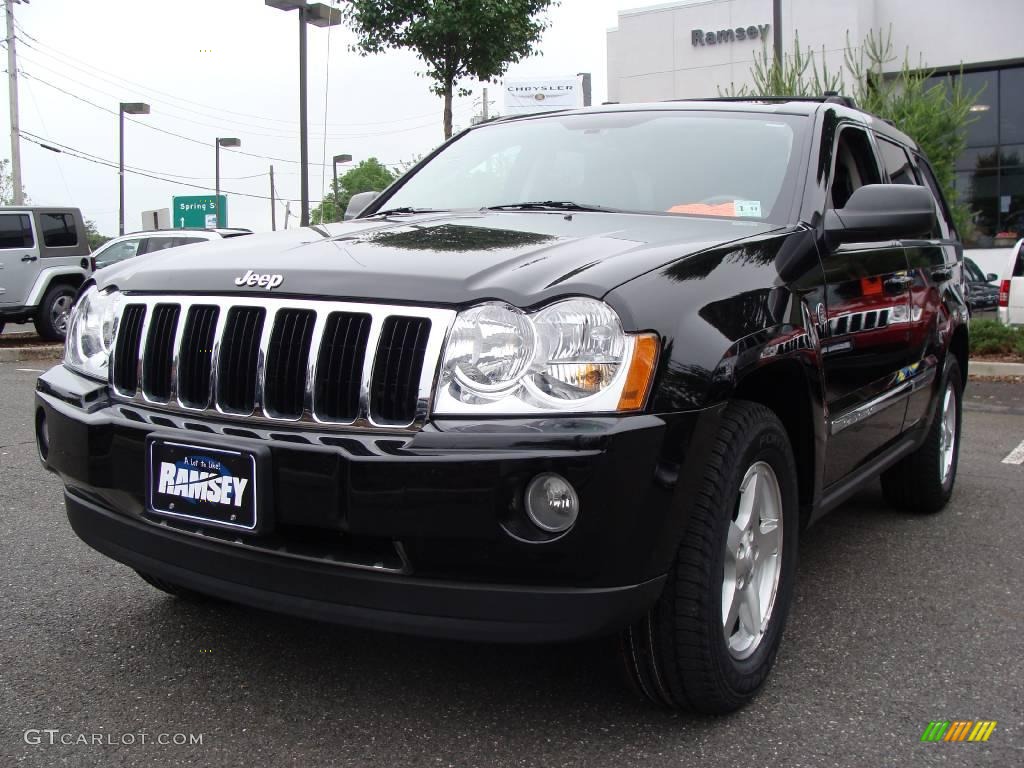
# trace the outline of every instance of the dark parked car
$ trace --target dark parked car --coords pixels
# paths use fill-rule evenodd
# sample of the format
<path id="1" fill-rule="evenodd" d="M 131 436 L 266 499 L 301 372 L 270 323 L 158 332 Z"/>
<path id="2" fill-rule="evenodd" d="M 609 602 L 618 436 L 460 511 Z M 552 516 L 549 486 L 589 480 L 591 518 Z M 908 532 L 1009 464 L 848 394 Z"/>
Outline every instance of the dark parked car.
<path id="1" fill-rule="evenodd" d="M 964 257 L 964 269 L 967 282 L 967 300 L 968 306 L 973 316 L 985 313 L 992 313 L 993 318 L 998 308 L 999 302 L 999 286 L 993 283 L 998 280 L 998 276 L 993 273 L 985 274 L 972 259 Z"/>
<path id="2" fill-rule="evenodd" d="M 535 643 L 617 633 L 635 687 L 656 703 L 714 713 L 732 711 L 754 697 L 773 664 L 793 595 L 799 532 L 879 475 L 888 502 L 919 513 L 937 513 L 950 498 L 956 475 L 968 341 L 963 254 L 929 166 L 909 137 L 834 97 L 819 100 L 709 101 L 615 106 L 500 120 L 463 131 L 420 163 L 348 223 L 199 245 L 102 270 L 76 303 L 65 361 L 38 380 L 35 415 L 41 460 L 63 479 L 69 523 L 83 540 L 173 595 L 207 594 L 266 609 L 357 626 L 453 638 Z"/>

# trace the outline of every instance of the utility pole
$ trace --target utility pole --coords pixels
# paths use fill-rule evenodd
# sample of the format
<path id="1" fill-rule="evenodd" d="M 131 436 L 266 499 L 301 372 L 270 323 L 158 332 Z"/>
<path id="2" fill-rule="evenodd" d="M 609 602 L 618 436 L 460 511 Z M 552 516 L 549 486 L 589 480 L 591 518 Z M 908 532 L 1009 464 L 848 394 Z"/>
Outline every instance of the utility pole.
<path id="1" fill-rule="evenodd" d="M 489 116 L 488 105 L 488 88 L 484 87 L 482 90 L 482 121 L 486 122 Z"/>
<path id="2" fill-rule="evenodd" d="M 773 0 L 773 41 L 775 62 L 780 72 L 781 72 L 783 60 L 782 41 L 782 23 L 781 0 Z"/>
<path id="3" fill-rule="evenodd" d="M 286 200 L 285 203 L 284 228 L 286 231 L 288 228 L 288 224 L 290 216 L 290 201 Z"/>
<path id="4" fill-rule="evenodd" d="M 21 172 L 19 116 L 18 107 L 18 85 L 13 4 L 17 0 L 5 0 L 8 59 L 10 124 L 11 144 L 11 172 L 13 188 L 13 204 L 19 206 L 24 204 L 24 197 Z"/>
<path id="5" fill-rule="evenodd" d="M 307 96 L 306 37 L 306 23 L 319 27 L 327 27 L 340 24 L 342 19 L 341 10 L 321 2 L 307 4 L 306 0 L 265 0 L 265 5 L 284 11 L 298 10 L 299 23 L 299 51 L 300 61 L 299 65 L 300 139 L 300 175 L 301 207 L 300 226 L 309 226 Z"/>
<path id="6" fill-rule="evenodd" d="M 270 191 L 270 199 L 271 215 L 272 231 L 276 231 L 276 204 L 274 184 L 274 169 L 272 163 L 269 167 Z"/>

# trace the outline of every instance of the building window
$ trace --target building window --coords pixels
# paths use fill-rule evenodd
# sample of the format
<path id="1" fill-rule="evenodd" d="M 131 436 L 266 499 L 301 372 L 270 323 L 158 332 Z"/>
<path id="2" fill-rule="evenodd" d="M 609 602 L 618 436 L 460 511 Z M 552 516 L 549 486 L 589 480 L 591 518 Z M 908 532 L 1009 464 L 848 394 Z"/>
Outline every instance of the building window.
<path id="1" fill-rule="evenodd" d="M 972 247 L 988 247 L 1011 246 L 1024 234 L 1024 67 L 1017 67 L 952 74 L 937 75 L 932 79 L 949 87 L 950 80 L 961 76 L 966 91 L 977 96 L 972 115 L 973 121 L 966 129 L 967 148 L 956 161 L 955 187 L 957 199 L 968 207 L 971 213 L 971 225 L 963 235 L 965 245 Z"/>

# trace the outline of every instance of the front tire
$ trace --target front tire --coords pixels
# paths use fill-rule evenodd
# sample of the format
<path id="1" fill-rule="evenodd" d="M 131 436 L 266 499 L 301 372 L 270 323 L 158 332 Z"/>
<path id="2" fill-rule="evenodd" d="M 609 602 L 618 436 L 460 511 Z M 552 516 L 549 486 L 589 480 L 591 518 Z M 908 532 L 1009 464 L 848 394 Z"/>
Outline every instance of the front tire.
<path id="1" fill-rule="evenodd" d="M 71 309 L 75 299 L 76 289 L 68 284 L 57 284 L 49 288 L 36 312 L 34 323 L 38 335 L 43 339 L 49 341 L 63 341 L 66 335 L 67 327 Z"/>
<path id="2" fill-rule="evenodd" d="M 944 375 L 935 413 L 925 440 L 917 450 L 883 473 L 881 479 L 883 494 L 887 502 L 898 508 L 921 514 L 933 514 L 944 508 L 951 497 L 955 483 L 958 463 L 962 417 L 962 378 L 957 361 L 951 356 Z"/>
<path id="3" fill-rule="evenodd" d="M 706 714 L 724 714 L 742 707 L 758 693 L 774 663 L 792 596 L 795 575 L 799 514 L 796 465 L 786 431 L 774 413 L 763 405 L 735 400 L 725 409 L 719 434 L 712 445 L 699 492 L 690 509 L 685 530 L 662 596 L 644 618 L 624 631 L 621 644 L 627 672 L 636 690 L 656 703 Z"/>

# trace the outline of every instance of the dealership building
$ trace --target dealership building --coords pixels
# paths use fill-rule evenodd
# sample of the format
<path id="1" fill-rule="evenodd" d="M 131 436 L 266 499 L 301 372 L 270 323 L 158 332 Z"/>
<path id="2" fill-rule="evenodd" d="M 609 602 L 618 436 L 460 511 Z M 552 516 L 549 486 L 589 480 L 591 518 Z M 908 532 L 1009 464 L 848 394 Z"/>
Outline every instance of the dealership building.
<path id="1" fill-rule="evenodd" d="M 842 70 L 847 39 L 856 47 L 872 32 L 892 35 L 893 71 L 899 71 L 906 53 L 913 62 L 935 70 L 937 83 L 962 75 L 965 88 L 978 95 L 967 137 L 968 148 L 957 161 L 957 194 L 971 206 L 975 226 L 970 245 L 981 247 L 1009 245 L 1024 231 L 1024 0 L 781 0 L 781 27 L 783 51 L 790 52 L 798 36 L 801 49 L 812 49 L 833 73 Z M 683 0 L 618 12 L 618 25 L 607 33 L 608 101 L 623 103 L 717 96 L 752 83 L 751 68 L 765 45 L 770 54 L 774 37 L 772 0 Z"/>

